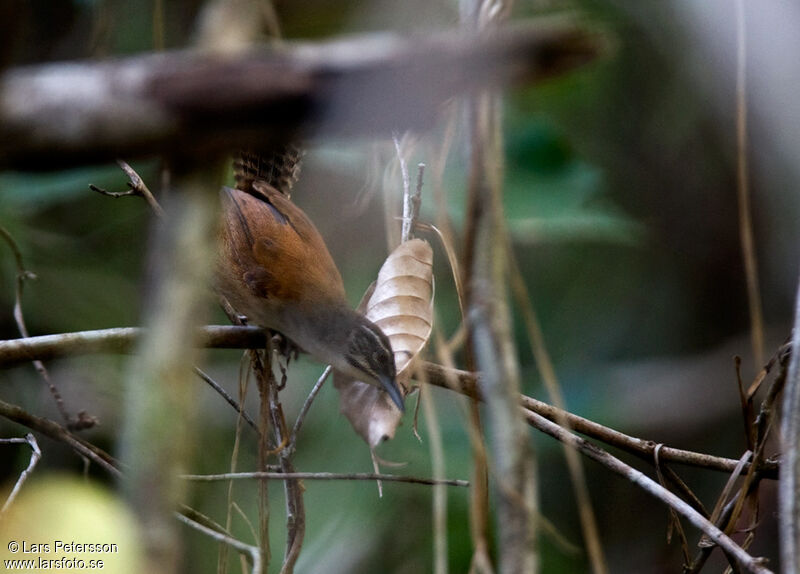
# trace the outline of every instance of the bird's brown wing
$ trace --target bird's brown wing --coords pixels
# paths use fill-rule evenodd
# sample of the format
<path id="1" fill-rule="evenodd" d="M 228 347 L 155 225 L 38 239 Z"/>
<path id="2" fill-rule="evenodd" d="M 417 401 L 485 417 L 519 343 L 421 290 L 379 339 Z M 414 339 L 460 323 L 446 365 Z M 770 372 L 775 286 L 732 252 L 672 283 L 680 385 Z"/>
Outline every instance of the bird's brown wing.
<path id="1" fill-rule="evenodd" d="M 279 192 L 261 182 L 255 182 L 250 190 L 226 189 L 228 199 L 226 207 L 227 234 L 238 257 L 242 280 L 253 294 L 271 301 L 321 303 L 332 300 L 345 301 L 341 277 L 320 234 L 304 212 Z"/>

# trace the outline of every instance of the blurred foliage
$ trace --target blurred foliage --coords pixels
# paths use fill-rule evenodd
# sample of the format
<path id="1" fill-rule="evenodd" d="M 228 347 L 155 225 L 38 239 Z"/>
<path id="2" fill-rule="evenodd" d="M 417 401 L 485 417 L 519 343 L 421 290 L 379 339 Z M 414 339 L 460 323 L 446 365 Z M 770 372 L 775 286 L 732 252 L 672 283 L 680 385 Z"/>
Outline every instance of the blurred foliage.
<path id="1" fill-rule="evenodd" d="M 45 571 L 95 572 L 100 569 L 120 574 L 133 574 L 141 571 L 141 556 L 132 513 L 112 492 L 94 483 L 83 481 L 77 477 L 54 474 L 43 479 L 35 478 L 26 484 L 19 497 L 0 523 L 0 536 L 5 541 L 13 540 L 26 546 L 12 553 L 6 541 L 0 548 L 0 560 L 35 560 L 40 557 L 45 560 L 68 560 L 67 564 L 85 564 L 82 568 L 64 567 L 41 568 Z M 63 551 L 73 543 L 97 545 L 110 548 L 107 552 L 79 552 Z M 45 543 L 49 547 L 46 552 L 31 551 L 31 546 Z M 65 545 L 57 549 L 56 541 L 62 541 Z"/>
<path id="2" fill-rule="evenodd" d="M 527 17 L 570 6 L 587 22 L 615 38 L 614 54 L 573 74 L 509 94 L 504 125 L 506 149 L 505 206 L 513 246 L 538 313 L 569 404 L 574 411 L 646 438 L 680 441 L 673 445 L 737 457 L 742 442 L 731 363 L 719 358 L 697 383 L 717 390 L 720 415 L 695 425 L 690 414 L 708 407 L 674 387 L 675 404 L 632 402 L 623 382 L 646 388 L 651 379 L 625 379 L 625 367 L 655 357 L 663 385 L 682 380 L 680 357 L 709 353 L 727 339 L 736 337 L 733 352 L 747 355 L 747 311 L 738 246 L 732 141 L 733 109 L 713 107 L 692 84 L 680 46 L 686 40 L 669 6 L 634 1 L 584 2 L 518 2 L 516 17 Z M 0 224 L 13 234 L 37 280 L 26 282 L 24 306 L 30 332 L 40 334 L 138 324 L 150 214 L 142 200 L 104 198 L 87 190 L 89 182 L 113 191 L 125 190 L 125 177 L 116 166 L 97 166 L 64 172 L 0 173 Z M 306 482 L 308 532 L 298 571 L 307 572 L 324 563 L 328 572 L 420 572 L 430 570 L 432 555 L 429 488 L 385 483 L 382 499 L 373 483 Z M 395 155 L 387 142 L 314 142 L 294 197 L 322 230 L 341 269 L 353 305 L 373 278 L 386 252 L 379 182 Z M 153 44 L 152 1 L 40 0 L 25 2 L 11 60 L 17 64 L 148 51 Z M 676 571 L 680 560 L 677 545 L 665 545 L 666 510 L 626 483 L 592 465 L 586 465 L 603 541 L 613 572 Z M 319 38 L 345 32 L 388 29 L 418 31 L 457 23 L 455 3 L 362 1 L 284 0 L 275 3 L 288 38 Z M 103 424 L 86 437 L 113 451 L 118 434 L 124 358 L 86 357 L 51 365 L 69 407 L 100 415 Z M 313 407 L 297 448 L 296 468 L 305 471 L 370 471 L 369 452 L 338 413 L 335 391 L 326 388 Z M 532 433 L 538 451 L 542 513 L 572 543 L 580 545 L 580 528 L 559 445 Z M 193 472 L 221 472 L 229 468 L 235 416 L 219 398 L 198 382 L 197 395 L 203 417 Z M 447 453 L 447 476 L 468 478 L 471 466 L 465 417 L 449 393 L 435 392 Z M 4 398 L 56 419 L 51 400 L 28 365 L 2 372 Z M 470 555 L 466 490 L 449 490 L 449 564 L 454 573 L 468 570 Z M 427 445 L 413 439 L 410 414 L 395 440 L 381 448 L 381 457 L 408 463 L 401 473 L 430 475 Z M 449 212 L 460 240 L 463 234 L 465 173 L 463 148 L 456 143 L 443 176 Z M 164 1 L 166 47 L 188 46 L 201 0 Z M 447 336 L 461 323 L 453 283 L 440 246 L 436 247 L 436 314 Z M 12 316 L 14 269 L 9 250 L 0 245 L 0 337 L 17 336 Z M 284 393 L 286 412 L 295 414 L 321 368 L 301 358 Z M 227 484 L 193 484 L 191 505 L 224 523 Z M 198 533 L 187 533 L 187 571 L 214 572 L 218 548 Z M 543 537 L 543 572 L 583 572 L 584 558 Z M 771 276 L 762 291 L 769 302 L 767 319 L 782 337 L 786 331 L 787 290 Z M 80 473 L 81 463 L 59 445 L 44 440 L 40 475 L 57 469 Z M 239 352 L 209 352 L 212 374 L 236 394 Z M 516 328 L 526 392 L 544 398 L 521 322 Z M 283 546 L 282 485 L 271 482 L 273 550 L 278 557 Z M 725 477 L 693 472 L 691 485 L 712 502 Z M 444 128 L 437 125 L 416 149 L 409 165 L 429 161 Z M 233 497 L 255 523 L 255 485 L 237 482 Z M 256 440 L 246 427 L 237 468 L 254 469 Z M 27 458 L 4 455 L 0 476 L 12 480 Z M 676 411 L 675 427 L 638 423 L 666 410 Z M 151 161 L 133 165 L 157 191 L 158 165 Z M 232 532 L 246 541 L 253 540 L 248 524 L 235 514 Z M 754 552 L 775 556 L 774 540 L 758 535 Z M 429 187 L 424 190 L 423 216 L 433 221 L 436 206 Z M 17 436 L 23 430 L 0 420 L 0 436 Z M 771 223 L 761 218 L 756 204 L 757 234 Z M 769 217 L 797 218 L 794 210 Z M 252 388 L 247 407 L 256 413 Z M 777 251 L 761 247 L 767 259 Z"/>

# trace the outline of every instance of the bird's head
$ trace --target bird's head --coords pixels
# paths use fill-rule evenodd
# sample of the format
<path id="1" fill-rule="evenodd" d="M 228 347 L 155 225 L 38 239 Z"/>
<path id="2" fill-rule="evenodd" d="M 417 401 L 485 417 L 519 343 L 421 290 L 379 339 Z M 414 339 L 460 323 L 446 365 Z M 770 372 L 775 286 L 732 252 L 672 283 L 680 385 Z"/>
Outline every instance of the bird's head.
<path id="1" fill-rule="evenodd" d="M 276 328 L 302 349 L 323 363 L 327 363 L 342 374 L 375 386 L 385 391 L 400 410 L 404 410 L 402 393 L 397 383 L 394 356 L 389 339 L 378 326 L 343 302 L 327 303 L 282 314 Z"/>
<path id="2" fill-rule="evenodd" d="M 403 396 L 396 381 L 396 372 L 394 355 L 388 338 L 378 326 L 359 314 L 355 313 L 349 330 L 344 358 L 348 368 L 340 370 L 360 380 L 376 385 L 387 393 L 400 410 L 404 412 Z"/>

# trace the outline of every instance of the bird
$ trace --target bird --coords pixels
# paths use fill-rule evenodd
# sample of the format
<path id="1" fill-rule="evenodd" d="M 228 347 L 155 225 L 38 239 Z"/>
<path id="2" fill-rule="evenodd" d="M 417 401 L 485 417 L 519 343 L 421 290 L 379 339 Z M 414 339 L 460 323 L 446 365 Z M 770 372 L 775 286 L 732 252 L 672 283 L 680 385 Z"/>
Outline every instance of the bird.
<path id="1" fill-rule="evenodd" d="M 280 333 L 302 351 L 339 372 L 374 385 L 386 392 L 400 410 L 404 411 L 403 396 L 397 383 L 394 357 L 389 339 L 379 327 L 348 305 L 341 275 L 321 235 L 311 220 L 290 198 L 291 187 L 298 176 L 299 156 L 294 146 L 282 146 L 279 150 L 266 153 L 241 152 L 234 162 L 235 188 L 223 187 L 220 246 L 217 258 L 216 289 L 248 323 Z"/>

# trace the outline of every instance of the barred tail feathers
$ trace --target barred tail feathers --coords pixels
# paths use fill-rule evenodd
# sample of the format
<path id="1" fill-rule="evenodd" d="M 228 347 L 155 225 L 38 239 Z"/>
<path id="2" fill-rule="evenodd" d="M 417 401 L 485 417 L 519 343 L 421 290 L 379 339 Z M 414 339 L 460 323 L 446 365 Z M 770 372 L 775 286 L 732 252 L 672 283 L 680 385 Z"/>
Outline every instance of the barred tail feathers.
<path id="1" fill-rule="evenodd" d="M 292 144 L 286 144 L 264 152 L 257 152 L 250 150 L 241 150 L 234 159 L 234 176 L 236 183 L 236 188 L 245 191 L 249 190 L 254 181 L 263 181 L 286 196 L 290 196 L 292 188 L 299 175 L 304 150 Z"/>

